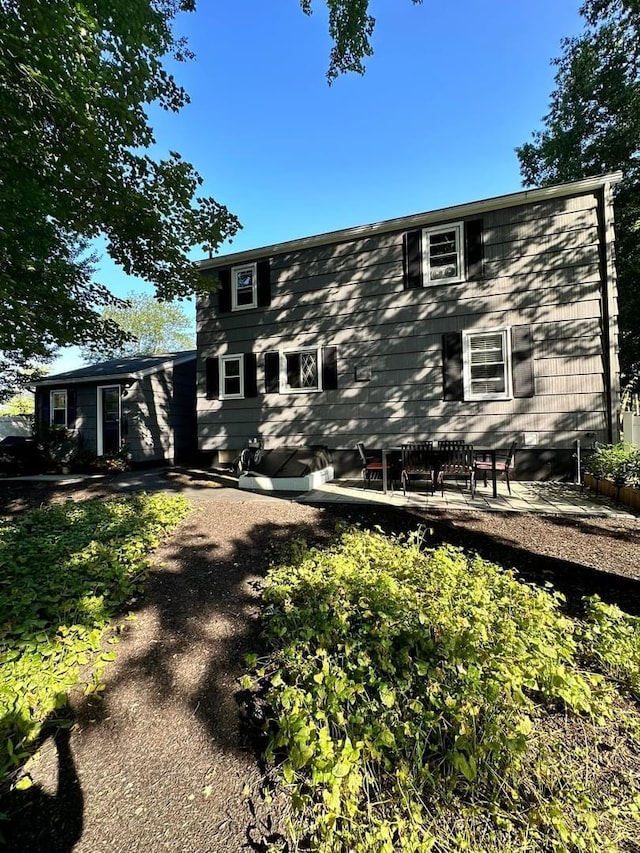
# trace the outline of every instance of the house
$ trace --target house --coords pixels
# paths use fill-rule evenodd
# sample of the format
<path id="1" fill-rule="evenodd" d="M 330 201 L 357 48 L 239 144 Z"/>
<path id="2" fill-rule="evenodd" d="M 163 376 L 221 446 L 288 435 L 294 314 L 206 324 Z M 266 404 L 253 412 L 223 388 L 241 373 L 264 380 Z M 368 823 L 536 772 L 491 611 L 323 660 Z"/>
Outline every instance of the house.
<path id="1" fill-rule="evenodd" d="M 338 476 L 358 467 L 355 442 L 379 449 L 418 439 L 463 439 L 477 446 L 505 447 L 517 439 L 516 477 L 558 478 L 575 470 L 576 445 L 617 439 L 618 376 L 612 187 L 621 177 L 616 173 L 551 187 L 534 189 L 207 259 L 199 262 L 206 293 L 198 300 L 198 447 L 219 462 L 234 456 L 252 436 L 261 438 L 266 448 L 322 446 L 330 450 Z"/>
<path id="2" fill-rule="evenodd" d="M 185 351 L 176 353 L 116 359 L 47 377 L 34 383 L 36 423 L 66 427 L 88 453 L 101 457 L 117 453 L 124 443 L 133 465 L 165 461 L 187 461 L 194 456 L 196 441 L 195 384 L 196 351 Z"/>

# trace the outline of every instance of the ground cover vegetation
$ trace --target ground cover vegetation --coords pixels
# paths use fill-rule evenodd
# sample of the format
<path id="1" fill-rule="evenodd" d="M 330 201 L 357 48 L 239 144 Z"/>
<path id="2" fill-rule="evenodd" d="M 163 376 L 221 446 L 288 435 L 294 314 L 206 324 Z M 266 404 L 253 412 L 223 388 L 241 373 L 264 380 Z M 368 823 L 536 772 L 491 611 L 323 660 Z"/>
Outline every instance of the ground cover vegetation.
<path id="1" fill-rule="evenodd" d="M 103 690 L 102 673 L 107 663 L 115 658 L 114 644 L 119 640 L 117 630 L 104 642 L 113 618 L 143 585 L 148 566 L 148 554 L 185 515 L 189 506 L 182 496 L 138 494 L 105 500 L 73 501 L 25 513 L 18 518 L 0 522 L 0 784 L 10 782 L 31 753 L 44 726 L 49 730 L 66 724 L 68 693 L 79 686 L 87 693 Z M 26 788 L 30 783 L 26 775 L 15 783 Z"/>
<path id="2" fill-rule="evenodd" d="M 565 616 L 561 594 L 521 582 L 514 573 L 449 545 L 425 550 L 420 532 L 403 539 L 351 528 L 331 547 L 319 549 L 296 543 L 287 563 L 270 570 L 265 591 L 264 636 L 269 654 L 248 658 L 252 673 L 244 682 L 254 691 L 268 737 L 266 755 L 290 795 L 293 848 L 328 852 L 357 851 L 561 851 L 632 850 L 640 830 L 640 621 L 595 597 L 587 599 L 581 618 Z"/>
<path id="3" fill-rule="evenodd" d="M 557 71 L 548 114 L 544 117 L 542 129 L 535 132 L 532 140 L 517 149 L 524 185 L 547 185 L 617 170 L 624 174 L 615 191 L 616 249 L 619 301 L 620 364 L 623 385 L 627 399 L 640 392 L 640 289 L 636 286 L 640 275 L 640 7 L 637 0 L 586 0 L 580 10 L 586 24 L 581 35 L 563 40 L 563 53 L 554 61 Z"/>

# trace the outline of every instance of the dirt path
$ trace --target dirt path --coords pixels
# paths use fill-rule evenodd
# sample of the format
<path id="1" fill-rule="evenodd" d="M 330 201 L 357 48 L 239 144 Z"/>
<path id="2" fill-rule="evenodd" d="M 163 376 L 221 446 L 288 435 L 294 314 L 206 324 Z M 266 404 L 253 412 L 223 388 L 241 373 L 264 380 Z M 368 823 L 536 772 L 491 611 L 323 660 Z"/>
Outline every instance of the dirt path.
<path id="1" fill-rule="evenodd" d="M 28 791 L 14 794 L 0 809 L 10 812 L 8 849 L 25 853 L 122 853 L 160 851 L 200 853 L 232 853 L 243 850 L 266 850 L 267 841 L 276 839 L 282 828 L 282 802 L 265 803 L 261 795 L 262 773 L 252 747 L 244 741 L 237 701 L 243 652 L 257 648 L 256 619 L 263 574 L 285 544 L 296 538 L 317 539 L 330 534 L 338 518 L 380 525 L 391 532 L 415 528 L 420 520 L 430 526 L 434 543 L 443 538 L 471 547 L 508 566 L 521 565 L 531 579 L 550 580 L 582 592 L 600 591 L 632 610 L 640 610 L 637 518 L 619 524 L 604 520 L 557 522 L 522 515 L 516 519 L 479 513 L 431 518 L 378 507 L 307 507 L 288 500 L 213 500 L 205 494 L 194 497 L 195 509 L 156 557 L 145 596 L 132 604 L 137 618 L 127 623 L 116 661 L 106 670 L 107 689 L 100 699 L 88 702 L 81 697 L 73 701 L 76 720 L 69 738 L 48 739 L 30 771 L 36 785 Z M 618 574 L 607 573 L 618 566 L 626 570 Z"/>

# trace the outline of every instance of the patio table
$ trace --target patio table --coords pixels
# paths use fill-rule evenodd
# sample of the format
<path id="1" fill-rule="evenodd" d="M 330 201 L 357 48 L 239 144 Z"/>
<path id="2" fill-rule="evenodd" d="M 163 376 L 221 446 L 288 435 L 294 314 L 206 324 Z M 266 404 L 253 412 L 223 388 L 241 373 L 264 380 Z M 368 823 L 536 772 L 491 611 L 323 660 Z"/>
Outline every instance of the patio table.
<path id="1" fill-rule="evenodd" d="M 492 492 L 494 498 L 497 498 L 497 481 L 496 458 L 497 452 L 495 448 L 479 447 L 474 446 L 474 456 L 476 459 L 481 458 L 485 461 L 491 461 Z M 423 452 L 433 461 L 433 486 L 432 491 L 435 491 L 435 486 L 442 461 L 446 461 L 447 451 L 435 448 Z M 384 495 L 388 493 L 387 461 L 390 454 L 400 454 L 402 451 L 400 446 L 394 446 L 382 449 L 382 486 Z"/>

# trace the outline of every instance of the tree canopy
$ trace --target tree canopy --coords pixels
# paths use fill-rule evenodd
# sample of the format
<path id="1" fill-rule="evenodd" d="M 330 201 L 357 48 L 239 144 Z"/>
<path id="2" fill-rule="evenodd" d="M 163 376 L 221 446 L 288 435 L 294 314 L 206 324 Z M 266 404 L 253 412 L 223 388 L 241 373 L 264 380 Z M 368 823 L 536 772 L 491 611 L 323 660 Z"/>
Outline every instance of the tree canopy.
<path id="1" fill-rule="evenodd" d="M 161 63 L 166 56 L 188 59 L 187 47 L 171 33 L 176 12 L 193 10 L 193 0 L 91 0 L 0 0 L 0 305 L 3 321 L 0 331 L 0 367 L 5 389 L 26 362 L 46 361 L 58 346 L 75 343 L 118 342 L 119 328 L 104 321 L 99 309 L 119 304 L 107 288 L 93 280 L 95 259 L 88 252 L 92 239 L 106 237 L 107 252 L 126 272 L 153 283 L 161 299 L 192 293 L 198 282 L 197 268 L 187 255 L 192 246 L 206 244 L 214 247 L 237 230 L 239 222 L 221 203 L 196 195 L 202 180 L 193 167 L 173 151 L 166 159 L 154 160 L 147 152 L 155 140 L 144 109 L 152 103 L 177 112 L 189 99 Z"/>
<path id="2" fill-rule="evenodd" d="M 115 323 L 124 334 L 124 340 L 114 345 L 99 341 L 81 347 L 81 353 L 85 362 L 89 363 L 116 358 L 143 355 L 151 355 L 191 349 L 195 349 L 195 334 L 191 318 L 179 304 L 159 301 L 149 294 L 132 292 L 127 295 L 124 305 L 107 305 L 101 312 L 101 319 L 107 324 Z"/>
<path id="3" fill-rule="evenodd" d="M 58 347 L 73 344 L 116 346 L 122 340 L 119 327 L 107 321 L 104 309 L 122 306 L 106 286 L 94 280 L 96 258 L 89 251 L 96 237 L 105 237 L 107 254 L 126 272 L 153 284 L 160 300 L 192 294 L 199 286 L 198 270 L 187 254 L 196 245 L 214 249 L 239 229 L 239 220 L 214 198 L 197 195 L 203 178 L 175 151 L 156 161 L 147 153 L 155 140 L 145 109 L 152 103 L 175 112 L 188 102 L 188 96 L 162 64 L 168 56 L 180 61 L 192 58 L 186 44 L 172 32 L 177 13 L 195 11 L 195 0 L 0 0 L 0 313 L 0 396 L 21 380 L 21 368 L 48 361 Z M 362 59 L 371 54 L 370 38 L 375 21 L 368 13 L 368 0 L 326 0 L 333 43 L 328 74 L 329 83 L 343 71 L 363 72 Z M 303 12 L 311 14 L 313 0 L 299 0 Z"/>
<path id="4" fill-rule="evenodd" d="M 365 73 L 363 60 L 373 54 L 370 40 L 375 27 L 375 18 L 369 14 L 369 0 L 325 0 L 329 13 L 329 31 L 332 43 L 327 74 L 327 79 L 330 85 L 340 74 L 348 72 Z M 305 14 L 312 15 L 312 0 L 300 0 L 300 4 Z M 415 5 L 421 4 L 423 0 L 411 0 Z"/>
<path id="5" fill-rule="evenodd" d="M 616 188 L 615 199 L 619 306 L 620 358 L 623 386 L 637 392 L 640 381 L 640 213 L 640 5 L 637 0 L 586 0 L 579 11 L 585 20 L 584 32 L 579 37 L 563 39 L 563 54 L 554 61 L 557 69 L 549 113 L 543 118 L 543 128 L 533 133 L 533 140 L 516 149 L 525 185 L 541 185 L 571 180 L 621 169 L 624 178 Z"/>

